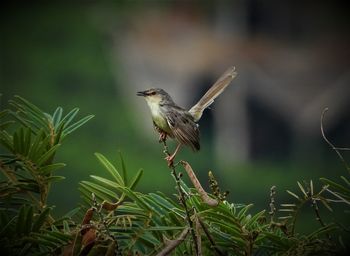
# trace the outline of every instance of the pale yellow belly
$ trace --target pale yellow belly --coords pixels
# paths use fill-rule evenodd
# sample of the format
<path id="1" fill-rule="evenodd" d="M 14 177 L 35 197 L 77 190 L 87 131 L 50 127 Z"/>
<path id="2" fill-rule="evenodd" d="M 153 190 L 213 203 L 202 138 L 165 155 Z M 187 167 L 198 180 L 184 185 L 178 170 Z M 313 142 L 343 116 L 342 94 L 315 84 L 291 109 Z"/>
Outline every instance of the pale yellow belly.
<path id="1" fill-rule="evenodd" d="M 159 115 L 153 115 L 152 118 L 154 122 L 157 126 L 158 127 L 169 134 L 171 134 L 171 130 L 166 120 L 163 116 Z"/>

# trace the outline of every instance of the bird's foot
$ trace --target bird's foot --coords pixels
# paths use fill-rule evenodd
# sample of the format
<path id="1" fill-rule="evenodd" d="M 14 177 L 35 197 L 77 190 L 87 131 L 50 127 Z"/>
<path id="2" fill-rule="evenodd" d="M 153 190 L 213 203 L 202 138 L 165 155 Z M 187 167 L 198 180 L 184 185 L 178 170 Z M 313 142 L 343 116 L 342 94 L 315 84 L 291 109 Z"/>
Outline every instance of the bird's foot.
<path id="1" fill-rule="evenodd" d="M 167 137 L 167 133 L 166 133 L 162 131 L 160 132 L 159 133 L 159 143 L 162 143 L 166 141 Z"/>
<path id="2" fill-rule="evenodd" d="M 173 154 L 174 155 L 169 155 L 166 157 L 165 158 L 166 162 L 167 160 L 168 167 L 170 167 L 174 165 L 174 161 L 175 155 Z"/>

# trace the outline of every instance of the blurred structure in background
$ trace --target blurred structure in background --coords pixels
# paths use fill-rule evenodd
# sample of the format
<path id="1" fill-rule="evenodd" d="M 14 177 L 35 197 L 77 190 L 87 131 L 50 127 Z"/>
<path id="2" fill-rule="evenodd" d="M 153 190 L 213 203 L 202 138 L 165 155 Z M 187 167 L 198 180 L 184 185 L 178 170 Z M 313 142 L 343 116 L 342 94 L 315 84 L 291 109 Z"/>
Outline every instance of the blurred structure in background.
<path id="1" fill-rule="evenodd" d="M 187 108 L 191 106 L 229 65 L 236 65 L 239 74 L 227 91 L 213 105 L 213 116 L 214 124 L 212 133 L 216 156 L 220 163 L 246 162 L 252 160 L 284 160 L 292 158 L 296 153 L 318 148 L 321 139 L 320 130 L 320 116 L 325 106 L 330 108 L 326 125 L 326 132 L 338 134 L 342 142 L 349 142 L 350 114 L 350 56 L 347 12 L 336 2 L 300 1 L 251 1 L 218 1 L 209 3 L 176 1 L 161 5 L 153 3 L 136 7 L 119 21 L 117 28 L 109 30 L 113 37 L 112 49 L 115 62 L 121 63 L 122 71 L 114 70 L 118 75 L 121 71 L 125 76 L 123 91 L 125 97 L 137 107 L 135 110 L 141 118 L 135 120 L 144 122 L 135 125 L 150 128 L 147 136 L 153 133 L 147 110 L 142 102 L 134 96 L 136 91 L 151 87 L 163 88 L 171 94 L 177 103 Z M 208 123 L 201 123 L 201 127 L 210 127 L 210 118 L 204 118 Z"/>
<path id="2" fill-rule="evenodd" d="M 230 198 L 236 202 L 253 202 L 265 207 L 271 184 L 283 189 L 293 187 L 297 180 L 343 175 L 344 168 L 337 157 L 323 140 L 320 131 L 320 116 L 325 107 L 329 108 L 325 121 L 325 131 L 334 144 L 340 147 L 350 146 L 350 35 L 349 31 L 350 17 L 347 6 L 340 1 L 270 1 L 256 0 L 180 1 L 78 1 L 70 4 L 62 2 L 56 3 L 4 4 L 0 10 L 0 78 L 1 108 L 16 93 L 51 113 L 60 104 L 64 109 L 81 108 L 81 115 L 94 114 L 95 118 L 67 142 L 57 155 L 67 165 L 59 174 L 67 177 L 66 181 L 56 184 L 52 199 L 62 211 L 72 208 L 79 201 L 78 182 L 87 178 L 90 174 L 105 175 L 92 153 L 99 152 L 118 163 L 117 150 L 122 150 L 129 172 L 135 172 L 142 167 L 146 171 L 139 190 L 173 193 L 172 178 L 169 174 L 145 102 L 136 96 L 137 90 L 160 86 L 170 93 L 178 105 L 188 108 L 194 104 L 228 66 L 235 65 L 239 74 L 229 87 L 204 114 L 200 122 L 202 149 L 197 155 L 184 150 L 179 155 L 193 164 L 201 181 L 205 184 L 208 170 L 213 170 L 222 187 L 231 191 Z M 66 195 L 59 194 L 64 190 Z"/>

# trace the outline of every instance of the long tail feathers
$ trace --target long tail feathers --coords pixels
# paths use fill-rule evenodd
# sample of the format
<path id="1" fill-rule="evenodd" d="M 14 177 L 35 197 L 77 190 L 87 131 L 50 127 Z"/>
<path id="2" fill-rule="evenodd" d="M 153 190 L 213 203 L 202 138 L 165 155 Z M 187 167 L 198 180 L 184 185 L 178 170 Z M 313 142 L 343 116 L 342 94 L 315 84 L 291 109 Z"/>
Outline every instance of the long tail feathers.
<path id="1" fill-rule="evenodd" d="M 193 117 L 195 122 L 197 122 L 201 117 L 204 110 L 205 109 L 211 105 L 214 101 L 224 90 L 236 76 L 237 72 L 235 71 L 235 67 L 231 66 L 213 85 L 204 95 L 189 111 L 189 112 Z"/>

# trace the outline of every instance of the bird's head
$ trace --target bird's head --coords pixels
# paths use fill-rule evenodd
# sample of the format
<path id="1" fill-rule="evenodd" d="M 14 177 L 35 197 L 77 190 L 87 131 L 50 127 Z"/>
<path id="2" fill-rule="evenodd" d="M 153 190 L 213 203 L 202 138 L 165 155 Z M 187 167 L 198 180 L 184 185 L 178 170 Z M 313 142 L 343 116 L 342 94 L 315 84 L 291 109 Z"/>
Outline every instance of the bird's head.
<path id="1" fill-rule="evenodd" d="M 137 92 L 138 97 L 139 96 L 143 96 L 148 103 L 159 104 L 163 103 L 167 103 L 172 102 L 172 100 L 168 93 L 163 90 L 164 89 L 156 88 L 152 88 L 147 90 Z"/>

